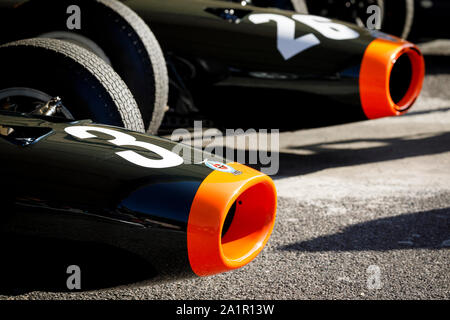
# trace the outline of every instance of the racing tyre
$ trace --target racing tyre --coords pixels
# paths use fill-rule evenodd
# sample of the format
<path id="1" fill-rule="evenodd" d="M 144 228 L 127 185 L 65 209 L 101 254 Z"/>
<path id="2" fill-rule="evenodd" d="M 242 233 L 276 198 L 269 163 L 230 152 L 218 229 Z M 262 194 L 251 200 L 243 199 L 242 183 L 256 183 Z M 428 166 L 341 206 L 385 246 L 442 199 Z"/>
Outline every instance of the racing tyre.
<path id="1" fill-rule="evenodd" d="M 361 0 L 353 1 L 331 0 L 291 0 L 295 8 L 297 2 L 306 4 L 307 10 L 309 14 L 319 15 L 337 19 L 357 24 L 361 27 L 365 27 L 370 14 L 367 13 L 367 8 L 372 5 L 376 5 L 380 8 L 382 20 L 381 27 L 381 31 L 406 39 L 411 31 L 414 15 L 414 0 Z"/>
<path id="2" fill-rule="evenodd" d="M 144 125 L 137 105 L 131 93 L 125 84 L 113 69 L 102 60 L 87 50 L 68 42 L 52 39 L 42 39 L 36 38 L 17 41 L 0 46 L 0 69 L 2 73 L 0 80 L 0 109 L 24 113 L 32 113 L 36 106 L 44 103 L 55 97 L 60 97 L 63 105 L 63 114 L 70 119 L 91 119 L 95 122 L 123 127 L 144 133 Z"/>
<path id="3" fill-rule="evenodd" d="M 75 43 L 91 51 L 111 65 L 124 81 L 132 93 L 139 107 L 147 133 L 156 134 L 164 115 L 167 105 L 169 85 L 165 60 L 161 49 L 157 40 L 145 22 L 133 11 L 122 3 L 115 0 L 31 0 L 15 8 L 16 15 L 14 25 L 19 27 L 12 40 L 40 37 L 59 39 Z"/>
<path id="4" fill-rule="evenodd" d="M 414 16 L 414 0 L 385 0 L 385 17 L 383 18 L 383 22 L 382 31 L 391 34 L 401 37 L 401 38 L 406 39 L 410 33 L 413 22 Z"/>

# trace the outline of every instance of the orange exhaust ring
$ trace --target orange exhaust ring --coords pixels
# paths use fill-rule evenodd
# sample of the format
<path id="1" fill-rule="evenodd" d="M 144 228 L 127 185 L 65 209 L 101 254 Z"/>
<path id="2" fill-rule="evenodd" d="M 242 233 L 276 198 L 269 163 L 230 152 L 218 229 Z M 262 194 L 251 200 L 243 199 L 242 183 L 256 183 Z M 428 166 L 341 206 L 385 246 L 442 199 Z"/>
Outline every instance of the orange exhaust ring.
<path id="1" fill-rule="evenodd" d="M 404 41 L 395 42 L 383 39 L 376 39 L 370 43 L 365 52 L 361 63 L 359 83 L 360 89 L 360 97 L 363 110 L 368 119 L 373 119 L 388 116 L 393 116 L 405 113 L 412 105 L 418 96 L 421 90 L 425 71 L 425 66 L 423 57 L 419 49 L 411 43 Z M 391 74 L 395 64 L 402 55 L 407 55 L 411 64 L 411 80 L 408 89 L 401 100 L 395 103 L 391 96 L 390 87 Z"/>
<path id="2" fill-rule="evenodd" d="M 228 172 L 214 171 L 206 177 L 200 186 L 193 200 L 188 221 L 187 232 L 187 242 L 189 262 L 194 273 L 200 276 L 205 276 L 240 268 L 254 259 L 264 247 L 268 240 L 274 226 L 276 210 L 276 191 L 273 181 L 267 176 L 260 172 L 238 163 L 230 163 L 229 165 L 243 174 L 235 175 Z M 227 214 L 235 202 L 236 208 L 230 227 L 222 237 L 222 233 Z"/>

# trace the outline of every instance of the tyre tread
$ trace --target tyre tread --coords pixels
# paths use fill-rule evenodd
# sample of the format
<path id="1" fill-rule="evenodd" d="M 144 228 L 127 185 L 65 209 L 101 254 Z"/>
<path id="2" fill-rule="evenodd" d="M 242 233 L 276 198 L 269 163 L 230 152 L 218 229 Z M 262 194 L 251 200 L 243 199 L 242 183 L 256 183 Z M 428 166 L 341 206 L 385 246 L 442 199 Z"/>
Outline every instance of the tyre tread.
<path id="1" fill-rule="evenodd" d="M 114 103 L 122 119 L 125 128 L 140 132 L 145 132 L 144 125 L 140 112 L 132 94 L 126 85 L 117 73 L 106 63 L 94 54 L 87 50 L 71 43 L 55 39 L 39 38 L 28 39 L 20 40 L 5 44 L 0 47 L 25 46 L 37 47 L 46 50 L 50 50 L 66 57 L 76 62 L 93 75 L 99 82 L 110 96 Z"/>

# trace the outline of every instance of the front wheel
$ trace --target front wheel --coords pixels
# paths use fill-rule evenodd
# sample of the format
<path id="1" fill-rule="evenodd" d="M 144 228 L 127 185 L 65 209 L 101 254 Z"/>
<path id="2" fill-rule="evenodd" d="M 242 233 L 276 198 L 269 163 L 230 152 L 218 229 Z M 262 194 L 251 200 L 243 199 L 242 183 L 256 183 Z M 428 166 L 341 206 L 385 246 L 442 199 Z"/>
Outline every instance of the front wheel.
<path id="1" fill-rule="evenodd" d="M 358 0 L 354 1 L 332 0 L 289 0 L 293 3 L 300 3 L 305 4 L 309 14 L 318 15 L 354 23 L 361 27 L 367 27 L 367 22 L 372 13 L 366 11 L 370 6 L 375 5 L 379 7 L 381 15 L 381 31 L 406 39 L 411 31 L 414 15 L 414 0 Z M 298 4 L 293 6 L 298 7 Z"/>
<path id="2" fill-rule="evenodd" d="M 169 85 L 166 65 L 163 53 L 157 40 L 148 26 L 137 14 L 124 4 L 116 0 L 30 0 L 16 7 L 14 11 L 14 27 L 9 32 L 11 40 L 30 38 L 50 38 L 68 41 L 91 51 L 111 66 L 122 79 L 130 90 L 140 110 L 147 133 L 156 134 L 164 115 L 167 105 Z M 70 15 L 67 10 L 74 7 L 79 8 L 79 28 L 69 29 L 67 25 Z"/>
<path id="3" fill-rule="evenodd" d="M 0 46 L 0 69 L 2 73 L 0 80 L 0 109 L 25 113 L 33 113 L 40 105 L 44 104 L 54 97 L 60 97 L 64 106 L 58 116 L 76 119 L 91 119 L 95 122 L 117 126 L 144 133 L 144 124 L 138 107 L 131 93 L 125 84 L 112 68 L 94 54 L 89 51 L 78 46 L 67 42 L 53 39 L 25 39 Z"/>
<path id="4" fill-rule="evenodd" d="M 385 0 L 385 16 L 383 22 L 382 31 L 391 34 L 396 35 L 404 39 L 406 39 L 410 33 L 413 22 L 414 16 L 414 0 Z"/>

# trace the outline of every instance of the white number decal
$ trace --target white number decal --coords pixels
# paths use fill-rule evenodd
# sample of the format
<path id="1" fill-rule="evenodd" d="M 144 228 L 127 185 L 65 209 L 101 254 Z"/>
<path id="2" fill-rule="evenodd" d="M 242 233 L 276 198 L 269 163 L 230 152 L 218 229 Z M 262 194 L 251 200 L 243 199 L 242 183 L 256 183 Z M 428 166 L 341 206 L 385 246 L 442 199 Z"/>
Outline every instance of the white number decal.
<path id="1" fill-rule="evenodd" d="M 354 39 L 359 37 L 359 33 L 344 25 L 332 22 L 330 19 L 323 17 L 311 15 L 305 15 L 297 14 L 292 16 L 292 18 L 314 29 L 320 33 L 325 37 L 335 40 L 345 40 Z"/>
<path id="2" fill-rule="evenodd" d="M 183 164 L 183 158 L 176 154 L 170 151 L 158 146 L 145 142 L 138 141 L 132 136 L 115 130 L 104 128 L 88 126 L 74 126 L 65 128 L 65 131 L 71 135 L 81 139 L 95 138 L 96 136 L 87 131 L 95 131 L 107 134 L 112 136 L 116 139 L 108 140 L 111 143 L 118 146 L 132 146 L 141 147 L 159 155 L 162 159 L 158 160 L 150 159 L 130 150 L 128 151 L 124 151 L 116 152 L 116 154 L 128 161 L 136 165 L 149 168 L 165 168 L 177 166 Z"/>
<path id="3" fill-rule="evenodd" d="M 254 14 L 249 16 L 250 21 L 256 24 L 267 23 L 270 21 L 275 21 L 277 25 L 277 48 L 285 60 L 287 60 L 301 52 L 321 43 L 316 36 L 312 34 L 308 34 L 295 39 L 295 21 L 285 16 L 274 14 Z"/>
<path id="4" fill-rule="evenodd" d="M 345 25 L 335 23 L 327 18 L 311 15 L 306 15 L 296 14 L 292 16 L 292 19 L 283 15 L 273 14 L 253 14 L 249 16 L 249 20 L 254 23 L 257 24 L 267 23 L 271 21 L 275 21 L 277 25 L 277 48 L 285 60 L 287 60 L 300 53 L 312 47 L 319 45 L 320 41 L 315 35 L 311 33 L 295 38 L 295 21 L 298 21 L 312 28 L 320 33 L 327 38 L 335 40 L 344 40 L 357 38 L 360 34 Z"/>

